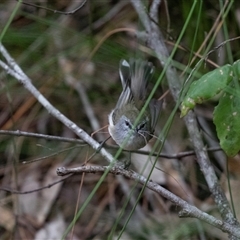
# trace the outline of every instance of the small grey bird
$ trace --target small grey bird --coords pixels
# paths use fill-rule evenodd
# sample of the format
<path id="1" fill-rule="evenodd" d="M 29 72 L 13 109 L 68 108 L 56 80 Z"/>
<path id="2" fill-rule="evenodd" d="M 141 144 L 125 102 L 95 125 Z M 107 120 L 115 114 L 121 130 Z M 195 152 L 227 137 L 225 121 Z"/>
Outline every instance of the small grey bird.
<path id="1" fill-rule="evenodd" d="M 154 67 L 152 63 L 138 59 L 130 59 L 130 61 L 122 60 L 120 62 L 119 72 L 123 89 L 123 90 L 117 102 L 115 109 L 113 109 L 109 116 L 109 125 L 108 129 L 111 136 L 117 144 L 126 150 L 136 150 L 144 147 L 148 142 L 152 138 L 162 105 L 162 101 L 152 99 L 143 114 L 140 116 L 141 109 L 144 105 L 147 98 L 147 89 L 149 80 L 151 79 L 154 73 Z"/>

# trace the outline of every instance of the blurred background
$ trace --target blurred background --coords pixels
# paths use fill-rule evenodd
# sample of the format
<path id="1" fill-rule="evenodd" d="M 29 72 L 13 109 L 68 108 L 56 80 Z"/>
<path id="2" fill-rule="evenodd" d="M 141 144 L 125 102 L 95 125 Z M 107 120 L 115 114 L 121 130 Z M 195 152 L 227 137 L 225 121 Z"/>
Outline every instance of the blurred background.
<path id="1" fill-rule="evenodd" d="M 56 108 L 88 133 L 91 134 L 108 124 L 108 115 L 114 107 L 121 92 L 121 86 L 118 69 L 120 59 L 138 58 L 149 59 L 156 67 L 155 75 L 148 89 L 152 89 L 162 70 L 161 66 L 153 51 L 147 47 L 146 43 L 137 39 L 134 32 L 143 30 L 141 22 L 130 1 L 111 0 L 88 1 L 78 12 L 67 15 L 52 12 L 56 10 L 66 12 L 80 7 L 81 1 L 50 0 L 26 1 L 45 8 L 20 4 L 18 11 L 13 13 L 18 1 L 2 1 L 0 5 L 0 32 L 9 24 L 6 32 L 2 36 L 2 43 L 27 75 L 31 78 L 34 85 Z M 75 216 L 76 209 L 82 206 L 102 175 L 96 174 L 74 175 L 63 181 L 56 173 L 56 169 L 61 166 L 72 167 L 81 166 L 95 152 L 84 143 L 71 143 L 62 140 L 24 136 L 14 136 L 9 134 L 0 134 L 0 239 L 60 239 Z M 122 239 L 228 239 L 221 231 L 194 219 L 179 219 L 177 206 L 146 188 L 137 202 L 142 186 L 122 177 L 109 174 L 74 225 L 74 231 L 68 234 L 68 239 L 118 239 L 123 228 Z M 189 74 L 204 54 L 228 39 L 239 36 L 240 28 L 240 3 L 236 1 L 200 1 L 195 8 L 191 21 L 187 20 L 194 1 L 161 1 L 159 12 L 159 25 L 170 53 L 183 29 L 184 24 L 189 21 L 174 58 L 173 64 L 183 84 Z M 160 157 L 150 178 L 185 200 L 206 212 L 219 217 L 210 194 L 192 151 L 191 141 L 178 111 L 172 122 L 163 150 L 166 157 Z M 49 114 L 25 88 L 5 72 L 1 70 L 0 75 L 0 129 L 11 131 L 17 130 L 69 138 L 77 138 L 74 134 L 60 122 Z M 228 166 L 224 153 L 220 151 L 208 153 L 223 187 L 228 195 L 226 165 L 230 171 L 232 191 L 238 203 L 239 170 L 239 158 L 228 159 Z M 211 54 L 208 58 L 194 73 L 192 79 L 195 80 L 205 73 L 215 68 L 239 59 L 240 40 L 236 40 L 226 44 Z M 218 141 L 212 121 L 212 113 L 217 103 L 217 97 L 195 108 L 206 146 L 211 147 L 218 147 Z M 132 169 L 148 177 L 151 166 L 147 155 L 134 153 L 132 157 Z M 158 137 L 176 104 L 169 93 L 165 98 L 164 105 L 155 134 Z M 97 153 L 87 164 L 103 166 L 109 164 Z M 110 136 L 105 128 L 92 136 L 100 142 Z M 163 76 L 161 87 L 154 94 L 158 99 L 168 88 L 166 80 Z M 112 140 L 108 140 L 106 147 L 113 155 L 117 150 Z M 42 190 L 30 192 L 52 184 L 59 180 L 58 184 Z M 181 152 L 189 152 L 183 157 L 170 157 Z M 147 10 L 152 1 L 144 1 Z M 135 210 L 129 221 L 128 216 L 135 206 Z M 239 205 L 235 207 L 236 212 L 240 212 Z M 12 14 L 14 21 L 8 22 Z M 151 143 L 145 150 L 151 149 Z"/>

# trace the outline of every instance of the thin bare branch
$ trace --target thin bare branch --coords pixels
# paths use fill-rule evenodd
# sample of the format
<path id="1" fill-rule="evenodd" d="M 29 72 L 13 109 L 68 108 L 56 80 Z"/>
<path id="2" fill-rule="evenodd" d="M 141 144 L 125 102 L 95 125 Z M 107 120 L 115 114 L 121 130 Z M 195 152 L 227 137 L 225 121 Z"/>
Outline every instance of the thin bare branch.
<path id="1" fill-rule="evenodd" d="M 150 10 L 150 15 L 151 19 L 155 21 L 157 23 L 158 23 L 158 19 L 159 7 L 161 3 L 161 0 L 155 0 L 154 2 L 153 0 Z"/>
<path id="2" fill-rule="evenodd" d="M 0 135 L 9 135 L 19 137 L 23 136 L 28 137 L 40 138 L 48 140 L 56 141 L 73 143 L 80 144 L 85 144 L 85 142 L 79 139 L 69 138 L 43 134 L 27 132 L 23 131 L 15 130 L 17 131 L 4 130 L 0 130 Z M 156 156 L 169 159 L 179 159 L 190 156 L 195 155 L 195 151 L 183 151 L 185 152 L 180 152 L 176 154 L 170 154 L 160 153 L 162 154 L 156 153 L 151 153 L 152 156 Z M 206 151 L 211 152 L 221 151 L 223 150 L 219 147 L 213 147 L 209 148 L 206 148 Z M 150 153 L 151 152 L 140 150 L 132 151 L 132 153 L 142 154 L 145 155 L 149 155 Z M 115 145 L 106 145 L 105 143 L 106 148 L 120 149 L 119 148 L 119 146 Z"/>
<path id="3" fill-rule="evenodd" d="M 55 185 L 64 181 L 68 178 L 72 176 L 70 175 L 64 178 L 59 180 L 47 185 L 48 186 L 45 186 L 31 190 L 26 191 L 22 191 L 14 190 L 10 188 L 6 187 L 0 187 L 0 192 L 1 190 L 4 191 L 9 192 L 13 194 L 20 194 L 18 195 L 29 194 L 35 192 L 37 192 L 45 189 L 50 188 Z"/>
<path id="4" fill-rule="evenodd" d="M 179 214 L 181 218 L 187 216 L 197 218 L 206 222 L 228 233 L 232 234 L 237 237 L 240 237 L 240 229 L 234 227 L 227 223 L 223 222 L 193 206 L 167 190 L 156 183 L 151 181 L 152 180 L 147 181 L 147 179 L 141 175 L 133 171 L 129 171 L 121 168 L 114 167 L 108 171 L 115 175 L 121 175 L 131 179 L 143 185 L 147 184 L 146 187 L 166 198 L 182 209 Z M 107 166 L 81 166 L 83 167 L 71 168 L 67 168 L 61 167 L 57 169 L 58 175 L 62 176 L 70 174 L 95 173 L 94 174 L 100 173 L 104 173 L 108 168 Z"/>
<path id="5" fill-rule="evenodd" d="M 85 144 L 85 142 L 79 139 L 69 138 L 56 136 L 43 134 L 27 132 L 18 130 L 14 131 L 4 130 L 0 130 L 0 135 L 10 135 L 19 137 L 23 136 L 27 137 L 42 138 L 47 140 L 51 140 L 65 142 L 76 143 L 81 144 Z"/>

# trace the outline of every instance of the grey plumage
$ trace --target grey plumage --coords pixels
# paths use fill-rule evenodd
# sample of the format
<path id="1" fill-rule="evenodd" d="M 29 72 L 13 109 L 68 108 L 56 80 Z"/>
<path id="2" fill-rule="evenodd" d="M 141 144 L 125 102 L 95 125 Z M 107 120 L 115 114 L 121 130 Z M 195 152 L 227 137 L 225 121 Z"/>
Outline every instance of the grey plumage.
<path id="1" fill-rule="evenodd" d="M 154 73 L 154 67 L 151 62 L 145 61 L 138 59 L 130 59 L 130 61 L 122 60 L 120 61 L 119 72 L 123 90 L 119 98 L 115 108 L 109 116 L 109 131 L 112 137 L 118 145 L 122 145 L 127 136 L 130 130 L 134 131 L 133 132 L 124 146 L 124 149 L 132 150 L 138 149 L 144 147 L 151 138 L 155 128 L 158 118 L 161 109 L 162 101 L 158 101 L 154 99 L 151 100 L 147 109 L 142 115 L 139 120 L 137 124 L 135 122 L 139 115 L 141 110 L 144 105 L 147 98 L 147 89 L 149 81 L 152 77 Z M 135 129 L 134 127 L 135 123 L 136 125 Z"/>

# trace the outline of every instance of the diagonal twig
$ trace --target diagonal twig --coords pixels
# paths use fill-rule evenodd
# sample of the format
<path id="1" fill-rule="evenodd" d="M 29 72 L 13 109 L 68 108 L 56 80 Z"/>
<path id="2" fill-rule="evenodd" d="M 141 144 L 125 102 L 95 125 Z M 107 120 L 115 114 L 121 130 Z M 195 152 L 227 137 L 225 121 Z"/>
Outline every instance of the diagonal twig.
<path id="1" fill-rule="evenodd" d="M 43 105 L 46 110 L 60 121 L 66 126 L 70 129 L 85 142 L 89 144 L 93 149 L 98 150 L 99 150 L 99 152 L 104 158 L 110 162 L 113 162 L 113 158 L 111 154 L 110 154 L 103 148 L 101 148 L 101 145 L 87 134 L 84 130 L 80 128 L 73 122 L 64 115 L 51 104 L 35 87 L 32 83 L 31 79 L 27 76 L 17 64 L 7 51 L 4 46 L 0 42 L 0 51 L 6 60 L 8 64 L 7 64 L 2 61 L 0 61 L 0 66 L 5 69 L 7 73 L 8 73 L 17 79 L 28 91 L 32 93 L 33 96 L 37 99 L 39 103 Z"/>
<path id="2" fill-rule="evenodd" d="M 179 217 L 192 217 L 197 218 L 206 222 L 224 231 L 232 234 L 237 237 L 240 237 L 240 229 L 232 226 L 228 223 L 223 222 L 208 214 L 202 211 L 196 207 L 191 205 L 174 194 L 162 187 L 158 184 L 150 180 L 149 181 L 143 176 L 133 171 L 129 171 L 124 169 L 116 168 L 118 167 L 114 167 L 108 171 L 115 175 L 121 175 L 131 179 L 143 185 L 150 189 L 168 199 L 182 209 L 179 213 Z M 94 174 L 100 173 L 104 173 L 108 166 L 81 166 L 83 167 L 69 168 L 61 167 L 57 169 L 58 175 L 63 176 L 70 174 L 95 173 Z"/>

